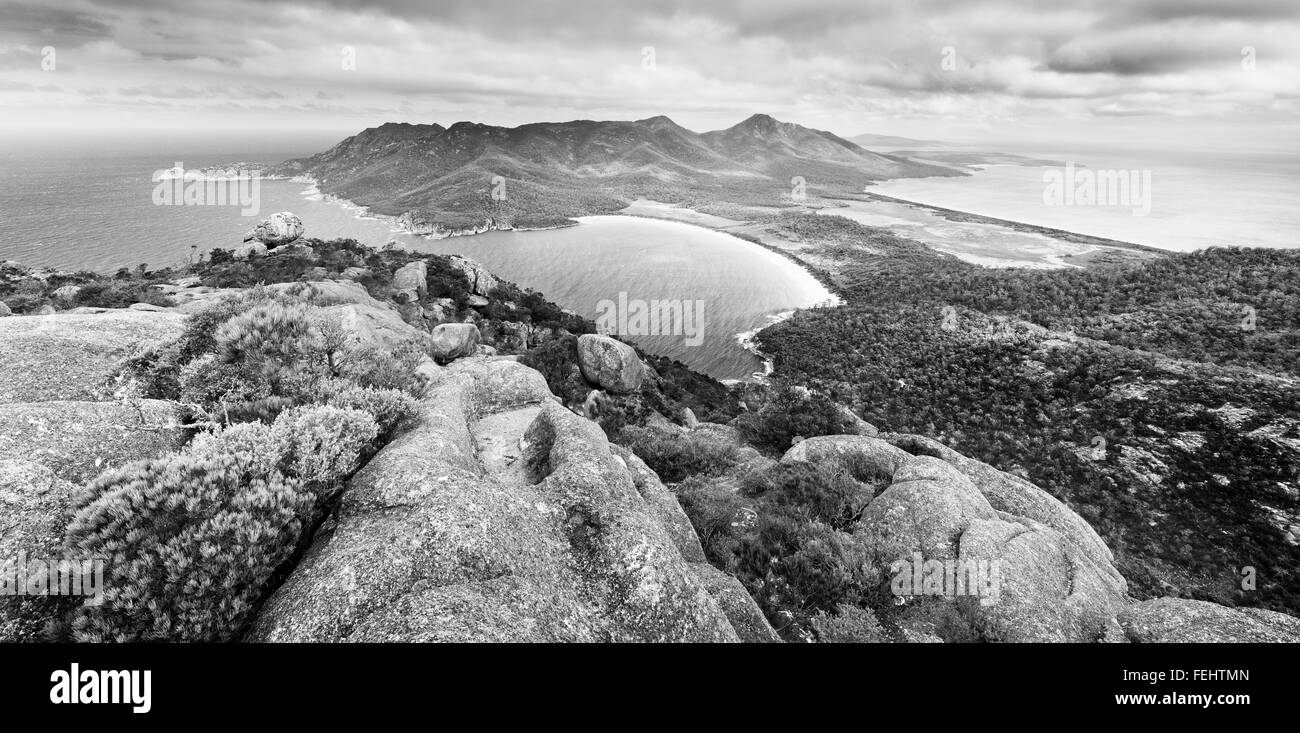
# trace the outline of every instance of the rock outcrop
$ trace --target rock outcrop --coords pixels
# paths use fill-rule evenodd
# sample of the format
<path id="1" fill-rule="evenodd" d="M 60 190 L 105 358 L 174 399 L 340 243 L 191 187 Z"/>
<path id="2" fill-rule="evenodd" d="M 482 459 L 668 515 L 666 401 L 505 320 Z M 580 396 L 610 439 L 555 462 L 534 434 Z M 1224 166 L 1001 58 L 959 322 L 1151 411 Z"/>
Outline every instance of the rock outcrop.
<path id="1" fill-rule="evenodd" d="M 319 533 L 303 561 L 266 604 L 247 639 L 259 641 L 737 641 L 737 630 L 679 546 L 683 538 L 660 521 L 666 507 L 655 507 L 641 493 L 656 484 L 612 450 L 598 426 L 559 405 L 540 374 L 513 361 L 475 358 L 459 360 L 440 374 L 414 428 L 394 440 L 351 480 L 339 506 L 335 525 Z"/>
<path id="2" fill-rule="evenodd" d="M 578 338 L 577 344 L 579 367 L 584 378 L 589 382 L 613 393 L 631 393 L 639 390 L 645 377 L 645 369 L 638 355 L 633 347 L 608 336 L 592 334 L 584 334 Z"/>
<path id="3" fill-rule="evenodd" d="M 332 323 L 339 326 L 352 340 L 353 345 L 373 347 L 384 350 L 391 350 L 403 343 L 428 339 L 428 334 L 404 321 L 396 311 L 359 304 L 341 304 L 312 309 L 311 314 L 312 321 L 318 324 Z"/>
<path id="4" fill-rule="evenodd" d="M 480 340 L 480 333 L 478 327 L 471 323 L 445 323 L 437 326 L 433 329 L 429 340 L 431 355 L 437 360 L 443 362 L 474 354 L 478 348 Z"/>
<path id="5" fill-rule="evenodd" d="M 0 403 L 97 399 L 120 362 L 137 348 L 151 346 L 180 336 L 185 316 L 175 313 L 149 312 L 125 309 L 95 314 L 63 314 L 11 317 L 0 320 L 0 386 Z"/>
<path id="6" fill-rule="evenodd" d="M 51 401 L 47 402 L 0 404 L 0 458 L 32 460 L 49 467 L 61 478 L 78 483 L 86 482 L 106 469 L 179 449 L 187 439 L 174 404 L 158 400 L 138 400 L 131 402 Z"/>
<path id="7" fill-rule="evenodd" d="M 895 560 L 909 561 L 907 573 L 916 560 L 963 563 L 968 569 L 980 561 L 997 570 L 992 596 L 961 598 L 937 592 L 939 602 L 950 603 L 968 626 L 967 636 L 988 641 L 1029 642 L 1247 642 L 1300 641 L 1300 618 L 1254 608 L 1235 609 L 1207 602 L 1168 598 L 1139 602 L 1130 599 L 1126 582 L 1114 566 L 1111 551 L 1087 522 L 1058 500 L 1032 483 L 960 454 L 928 437 L 903 434 L 820 436 L 801 441 L 784 454 L 782 462 L 833 462 L 852 457 L 859 464 L 888 477 L 888 485 L 866 507 L 854 533 L 873 554 L 876 565 L 887 568 Z M 905 638 L 940 640 L 933 629 L 911 627 L 907 606 L 923 599 L 903 595 L 904 608 L 894 618 Z"/>
<path id="8" fill-rule="evenodd" d="M 391 285 L 395 293 L 401 296 L 405 296 L 408 301 L 413 302 L 417 301 L 428 293 L 427 272 L 427 264 L 422 260 L 417 260 L 403 266 L 394 272 Z"/>
<path id="9" fill-rule="evenodd" d="M 268 253 L 267 245 L 259 241 L 250 241 L 232 250 L 232 257 L 237 260 L 247 260 L 253 258 L 264 256 Z"/>
<path id="10" fill-rule="evenodd" d="M 253 227 L 244 237 L 244 241 L 256 241 L 271 246 L 282 245 L 293 241 L 301 237 L 305 230 L 303 223 L 299 217 L 289 212 L 278 212 L 270 216 Z"/>
<path id="11" fill-rule="evenodd" d="M 1142 643 L 1250 643 L 1273 642 L 1300 643 L 1300 619 L 1286 614 L 1254 608 L 1231 608 L 1209 602 L 1175 598 L 1159 598 L 1134 604 L 1120 613 L 1119 622 L 1130 641 Z"/>
<path id="12" fill-rule="evenodd" d="M 487 268 L 475 261 L 459 255 L 451 255 L 449 259 L 452 265 L 458 269 L 465 275 L 469 288 L 474 295 L 483 296 L 489 296 L 493 290 L 500 286 L 500 282 Z"/>
<path id="13" fill-rule="evenodd" d="M 1117 617 L 1128 604 L 1127 586 L 1113 565 L 1109 552 L 1086 523 L 1064 518 L 1075 514 L 1040 489 L 916 436 L 893 436 L 893 441 L 867 436 L 825 436 L 803 440 L 784 455 L 782 462 L 836 460 L 851 456 L 878 473 L 889 477 L 889 485 L 868 504 L 854 533 L 872 553 L 879 568 L 895 567 L 894 562 L 954 563 L 955 567 L 995 569 L 987 587 L 939 588 L 933 594 L 918 588 L 900 597 L 908 604 L 932 595 L 954 604 L 974 635 L 989 641 L 1038 642 L 1090 642 L 1120 636 Z"/>

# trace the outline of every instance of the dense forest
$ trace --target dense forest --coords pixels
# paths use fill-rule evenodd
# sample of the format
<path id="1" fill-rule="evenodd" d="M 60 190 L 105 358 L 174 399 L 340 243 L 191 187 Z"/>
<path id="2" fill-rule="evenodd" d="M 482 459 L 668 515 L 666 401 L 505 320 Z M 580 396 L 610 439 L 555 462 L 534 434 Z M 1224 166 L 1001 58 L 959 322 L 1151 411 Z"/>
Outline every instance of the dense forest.
<path id="1" fill-rule="evenodd" d="M 1136 596 L 1176 595 L 1300 612 L 1300 385 L 1300 254 L 1275 250 L 1215 249 L 1108 269 L 1055 271 L 984 269 L 915 249 L 914 244 L 850 222 L 813 222 L 836 217 L 785 217 L 785 228 L 834 226 L 846 243 L 836 246 L 837 280 L 849 304 L 841 308 L 812 310 L 762 332 L 760 346 L 776 358 L 779 378 L 817 388 L 887 431 L 930 434 L 968 455 L 1029 478 L 1071 505 L 1105 537 Z M 1256 568 L 1257 587 L 1241 583 L 1244 567 Z"/>

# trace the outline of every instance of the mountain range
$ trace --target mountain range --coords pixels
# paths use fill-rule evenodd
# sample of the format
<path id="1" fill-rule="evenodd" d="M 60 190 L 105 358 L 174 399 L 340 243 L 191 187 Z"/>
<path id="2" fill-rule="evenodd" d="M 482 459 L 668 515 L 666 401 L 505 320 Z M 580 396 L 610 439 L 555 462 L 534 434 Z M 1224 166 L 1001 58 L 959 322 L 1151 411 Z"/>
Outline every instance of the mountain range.
<path id="1" fill-rule="evenodd" d="M 776 204 L 790 201 L 796 177 L 802 178 L 806 190 L 860 190 L 868 182 L 901 177 L 960 175 L 956 170 L 868 150 L 837 135 L 757 114 L 728 129 L 696 133 L 663 116 L 634 121 L 580 121 L 528 124 L 510 128 L 463 121 L 452 125 L 389 123 L 362 131 L 319 155 L 284 162 L 273 174 L 312 177 L 323 192 L 346 198 L 377 213 L 401 217 L 405 226 L 419 233 L 455 233 L 464 228 L 522 228 L 560 225 L 574 216 L 614 212 L 639 197 L 675 202 L 694 201 Z"/>

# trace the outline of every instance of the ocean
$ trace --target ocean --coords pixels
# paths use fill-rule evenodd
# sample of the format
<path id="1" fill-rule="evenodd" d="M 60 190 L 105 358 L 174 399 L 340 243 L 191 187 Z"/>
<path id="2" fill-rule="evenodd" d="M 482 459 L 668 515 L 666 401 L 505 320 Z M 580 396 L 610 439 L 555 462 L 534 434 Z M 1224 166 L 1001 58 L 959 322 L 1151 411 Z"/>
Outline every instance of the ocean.
<path id="1" fill-rule="evenodd" d="M 887 180 L 869 191 L 934 206 L 1183 252 L 1215 246 L 1291 248 L 1300 246 L 1300 150 L 1170 150 L 1134 149 L 1121 146 L 1080 146 L 1070 150 L 1037 147 L 1029 143 L 1008 141 L 981 147 L 1054 162 L 1061 165 L 987 165 L 967 177 Z M 1079 170 L 1126 172 L 1149 175 L 1150 197 L 1142 207 L 1111 200 L 1092 205 L 1045 202 L 1046 176 L 1060 174 L 1067 162 Z"/>

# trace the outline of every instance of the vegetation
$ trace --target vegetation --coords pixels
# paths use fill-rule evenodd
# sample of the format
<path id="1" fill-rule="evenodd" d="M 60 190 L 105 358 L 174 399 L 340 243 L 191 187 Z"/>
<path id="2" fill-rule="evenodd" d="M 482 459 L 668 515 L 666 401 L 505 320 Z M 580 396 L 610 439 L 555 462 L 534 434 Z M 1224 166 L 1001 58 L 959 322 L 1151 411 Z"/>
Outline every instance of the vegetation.
<path id="1" fill-rule="evenodd" d="M 139 302 L 162 307 L 171 305 L 171 299 L 154 286 L 171 280 L 177 274 L 171 270 L 150 271 L 145 264 L 133 270 L 124 268 L 111 277 L 91 272 L 66 273 L 40 270 L 33 271 L 7 264 L 0 264 L 0 299 L 14 314 L 32 314 L 47 306 L 59 310 L 67 310 L 80 307 L 111 308 L 124 308 Z"/>
<path id="2" fill-rule="evenodd" d="M 842 411 L 839 406 L 825 396 L 782 381 L 773 391 L 759 409 L 745 413 L 737 419 L 737 426 L 746 440 L 755 446 L 773 453 L 782 453 L 799 439 L 825 435 L 849 434 L 858 433 L 854 417 Z"/>
<path id="3" fill-rule="evenodd" d="M 670 433 L 659 429 L 642 427 L 633 425 L 622 428 L 617 435 L 618 441 L 635 452 L 665 482 L 677 482 L 694 475 L 712 475 L 721 473 L 736 463 L 738 450 L 737 446 L 694 433 Z"/>
<path id="4" fill-rule="evenodd" d="M 102 602 L 88 601 L 74 611 L 70 631 L 76 641 L 227 641 L 237 638 L 253 615 L 265 584 L 280 565 L 288 560 L 343 479 L 353 471 L 379 431 L 373 419 L 363 411 L 308 406 L 283 412 L 271 426 L 252 422 L 205 435 L 178 454 L 109 470 L 90 483 L 74 502 L 75 517 L 68 527 L 65 550 L 70 556 L 103 558 L 107 572 Z"/>
<path id="5" fill-rule="evenodd" d="M 196 277 L 203 286 L 239 289 L 192 313 L 178 339 L 132 356 L 121 368 L 125 394 L 174 401 L 188 406 L 197 434 L 181 452 L 107 471 L 90 483 L 75 502 L 63 549 L 74 556 L 104 558 L 107 576 L 104 603 L 65 606 L 66 617 L 49 630 L 55 639 L 90 641 L 227 641 L 239 639 L 263 602 L 287 576 L 319 524 L 332 511 L 344 482 L 415 413 L 424 385 L 416 369 L 426 357 L 426 344 L 419 337 L 392 347 L 360 344 L 327 309 L 337 291 L 308 283 L 347 276 L 420 332 L 448 320 L 475 322 L 490 347 L 538 366 L 556 390 L 578 409 L 591 392 L 577 368 L 575 335 L 594 331 L 592 323 L 547 301 L 541 294 L 504 282 L 483 301 L 469 290 L 465 274 L 446 257 L 426 257 L 394 249 L 374 251 L 349 240 L 312 241 L 254 259 L 237 259 L 221 249 L 183 271 L 124 270 L 113 277 L 4 268 L 0 273 L 0 292 L 21 311 L 49 305 L 60 309 L 86 303 L 120 306 L 138 302 L 171 303 L 161 292 L 180 276 Z M 725 387 L 676 363 L 662 361 L 663 379 L 648 381 L 642 393 L 609 398 L 604 422 L 609 430 L 636 429 L 650 420 L 681 419 L 688 404 L 707 414 L 734 414 L 737 402 Z M 397 297 L 391 282 L 397 269 L 420 258 L 427 264 L 427 292 L 416 303 Z M 81 289 L 56 291 L 73 281 Z"/>
<path id="6" fill-rule="evenodd" d="M 812 221 L 834 217 L 786 216 L 781 225 L 792 228 L 831 227 L 838 279 L 849 302 L 845 307 L 804 312 L 761 333 L 760 347 L 776 359 L 778 376 L 825 394 L 885 430 L 928 434 L 975 458 L 1027 478 L 1069 504 L 1100 532 L 1137 597 L 1172 595 L 1300 613 L 1300 554 L 1294 518 L 1300 513 L 1300 391 L 1290 379 L 1300 372 L 1300 254 L 1280 250 L 1214 249 L 1107 269 L 1056 271 L 982 269 L 916 249 L 896 237 L 852 223 Z M 1242 567 L 1257 568 L 1258 587 L 1242 587 Z M 763 445 L 776 451 L 783 433 Z"/>

